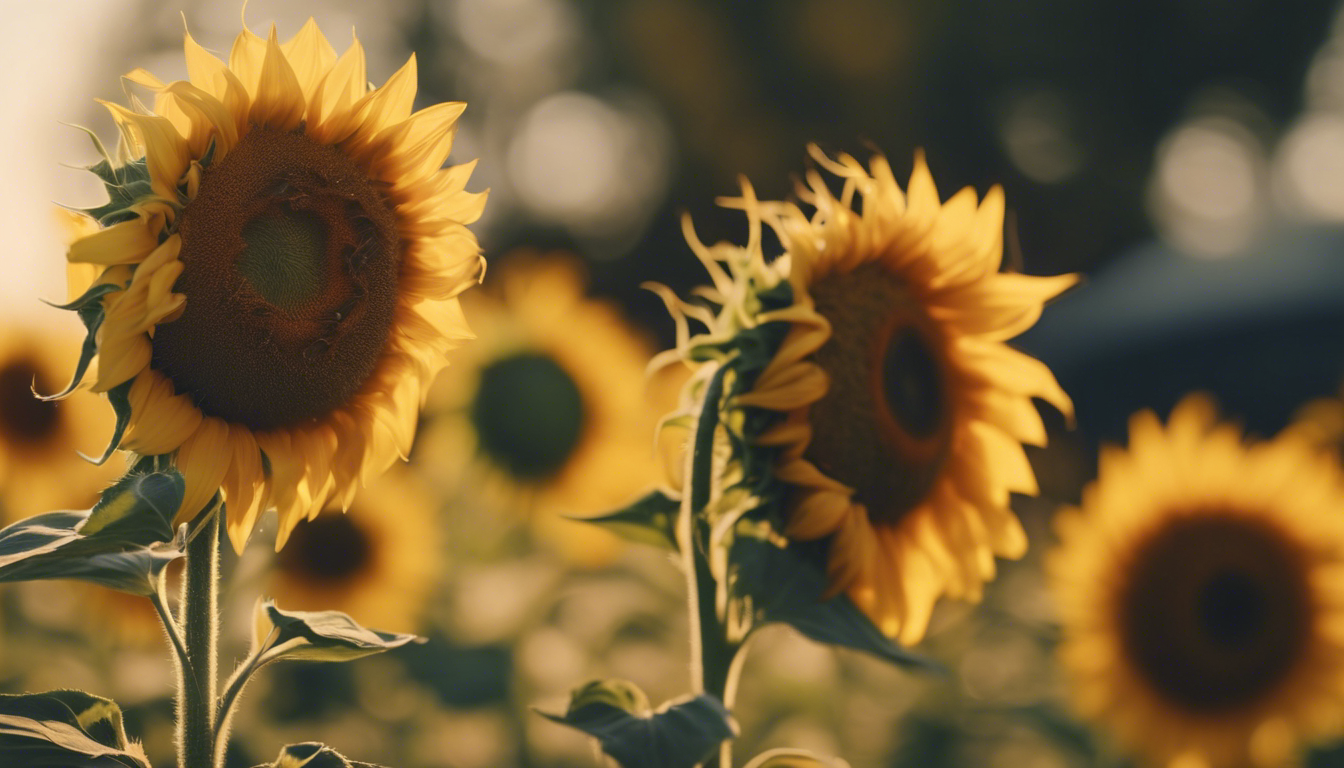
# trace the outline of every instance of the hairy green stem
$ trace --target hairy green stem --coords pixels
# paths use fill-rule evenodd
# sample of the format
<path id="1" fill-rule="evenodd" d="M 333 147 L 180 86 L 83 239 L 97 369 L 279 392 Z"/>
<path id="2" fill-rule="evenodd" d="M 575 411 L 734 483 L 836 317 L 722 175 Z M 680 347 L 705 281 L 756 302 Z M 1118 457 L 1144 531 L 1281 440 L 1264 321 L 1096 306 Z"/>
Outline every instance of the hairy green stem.
<path id="1" fill-rule="evenodd" d="M 217 617 L 220 527 L 223 516 L 217 504 L 213 503 L 195 536 L 188 541 L 180 610 L 184 627 L 188 664 L 183 665 L 178 686 L 177 738 L 179 754 L 179 768 L 215 768 L 214 727 L 216 687 Z"/>
<path id="2" fill-rule="evenodd" d="M 712 495 L 714 433 L 718 426 L 719 401 L 723 392 L 726 368 L 721 368 L 708 383 L 688 454 L 686 473 L 688 491 L 683 497 L 678 517 L 676 534 L 687 586 L 692 681 L 696 692 L 713 694 L 731 709 L 741 665 L 741 644 L 728 639 L 726 629 L 717 609 L 717 584 L 702 544 L 710 538 L 700 527 Z M 705 764 L 708 768 L 732 768 L 732 739 L 723 742 L 717 762 L 713 758 Z"/>

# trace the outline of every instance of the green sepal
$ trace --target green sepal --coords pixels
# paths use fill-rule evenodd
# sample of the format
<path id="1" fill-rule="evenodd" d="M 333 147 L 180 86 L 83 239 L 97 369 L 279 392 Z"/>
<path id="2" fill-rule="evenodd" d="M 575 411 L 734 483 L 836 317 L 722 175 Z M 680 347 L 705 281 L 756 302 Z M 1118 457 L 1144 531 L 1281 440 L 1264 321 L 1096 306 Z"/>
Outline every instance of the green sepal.
<path id="1" fill-rule="evenodd" d="M 125 286 L 109 283 L 99 283 L 91 287 L 78 298 L 64 305 L 52 305 L 59 309 L 74 311 L 85 327 L 86 333 L 75 369 L 70 382 L 63 391 L 50 395 L 34 392 L 39 399 L 46 401 L 60 399 L 69 395 L 79 386 L 93 358 L 97 353 L 97 334 L 104 319 L 103 296 L 116 291 L 123 290 Z"/>
<path id="2" fill-rule="evenodd" d="M 258 601 L 255 618 L 257 639 L 266 641 L 265 649 L 260 655 L 258 666 L 282 659 L 318 661 L 348 661 L 393 649 L 412 642 L 425 642 L 424 638 L 411 634 L 390 633 L 364 628 L 348 615 L 339 611 L 284 611 L 276 607 L 272 600 Z"/>
<path id="3" fill-rule="evenodd" d="M 103 160 L 87 168 L 101 179 L 109 198 L 108 202 L 100 206 L 80 210 L 105 227 L 134 218 L 139 214 L 129 208 L 139 199 L 155 197 L 146 161 L 144 157 L 119 165 L 114 165 L 109 157 L 104 156 Z"/>
<path id="4" fill-rule="evenodd" d="M 107 395 L 115 413 L 115 420 L 113 432 L 108 444 L 102 456 L 96 459 L 80 452 L 79 456 L 96 465 L 102 465 L 111 457 L 120 444 L 129 423 L 131 412 L 129 393 L 135 379 L 133 378 L 108 390 Z"/>
<path id="5" fill-rule="evenodd" d="M 52 512 L 29 517 L 0 530 L 0 582 L 63 579 L 87 581 L 132 594 L 148 596 L 154 593 L 158 575 L 171 561 L 184 555 L 185 527 L 174 534 L 170 524 L 186 488 L 180 472 L 171 467 L 158 471 L 142 472 L 143 462 L 105 492 L 93 510 Z"/>
<path id="6" fill-rule="evenodd" d="M 829 595 L 829 580 L 823 564 L 826 560 L 825 542 L 789 541 L 774 531 L 770 523 L 743 520 L 735 524 L 728 557 L 727 589 L 728 601 L 726 612 L 730 624 L 740 627 L 743 634 L 767 623 L 776 622 L 788 624 L 810 639 L 863 651 L 896 665 L 936 673 L 945 673 L 945 668 L 935 660 L 907 651 L 881 632 L 846 594 Z"/>
<path id="7" fill-rule="evenodd" d="M 16 695 L 0 694 L 0 764 L 14 766 L 60 768 L 151 768 L 142 749 L 125 736 L 120 708 L 110 700 L 74 690 L 59 690 L 45 693 Z"/>
<path id="8" fill-rule="evenodd" d="M 807 750 L 784 748 L 768 750 L 758 755 L 746 764 L 743 768 L 850 768 L 849 762 L 837 757 L 821 757 Z"/>
<path id="9" fill-rule="evenodd" d="M 665 704 L 655 711 L 649 712 L 647 698 L 633 682 L 615 680 L 591 682 L 575 690 L 564 716 L 538 712 L 549 720 L 575 728 L 597 739 L 603 751 L 625 768 L 693 768 L 708 759 L 724 740 L 736 737 L 739 727 L 717 697 L 705 693 Z"/>
<path id="10" fill-rule="evenodd" d="M 338 752 L 319 742 L 305 742 L 285 746 L 275 761 L 257 766 L 254 768 L 382 768 L 373 764 L 349 760 Z"/>
<path id="11" fill-rule="evenodd" d="M 630 541 L 675 550 L 677 549 L 675 530 L 677 516 L 681 501 L 661 490 L 654 490 L 626 507 L 612 512 L 590 517 L 568 517 L 576 521 L 595 524 L 607 529 Z"/>

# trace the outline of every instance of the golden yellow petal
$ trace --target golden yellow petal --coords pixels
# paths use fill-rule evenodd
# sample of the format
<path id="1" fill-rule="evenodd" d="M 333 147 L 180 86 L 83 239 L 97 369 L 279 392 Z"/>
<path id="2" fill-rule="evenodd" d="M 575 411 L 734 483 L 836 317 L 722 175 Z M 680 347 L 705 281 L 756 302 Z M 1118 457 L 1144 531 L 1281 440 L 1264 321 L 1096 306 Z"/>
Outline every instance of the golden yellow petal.
<path id="1" fill-rule="evenodd" d="M 155 193 L 164 200 L 177 200 L 177 183 L 186 170 L 191 159 L 188 145 L 168 119 L 157 115 L 139 114 L 114 103 L 98 100 L 108 109 L 126 137 L 134 155 L 145 155 L 152 187 Z"/>
<path id="2" fill-rule="evenodd" d="M 334 65 L 337 58 L 334 49 L 320 30 L 314 18 L 310 16 L 298 33 L 280 47 L 293 68 L 303 94 L 305 105 L 312 98 L 322 79 Z"/>
<path id="3" fill-rule="evenodd" d="M 229 425 L 222 420 L 212 417 L 204 417 L 193 435 L 184 442 L 178 452 L 175 463 L 184 476 L 186 487 L 184 499 L 173 522 L 174 527 L 191 520 L 204 509 L 219 489 L 233 459 L 229 436 Z"/>
<path id="4" fill-rule="evenodd" d="M 67 256 L 68 261 L 107 266 L 111 265 L 140 263 L 159 246 L 158 233 L 162 226 L 162 220 L 148 217 L 137 217 L 111 226 L 71 243 Z"/>
<path id="5" fill-rule="evenodd" d="M 260 448 L 251 431 L 243 425 L 230 425 L 228 437 L 232 456 L 222 482 L 223 498 L 227 505 L 226 527 L 229 538 L 236 553 L 241 554 L 255 524 L 257 517 L 267 502 L 267 485 L 261 462 Z"/>
<path id="6" fill-rule="evenodd" d="M 144 370 L 136 378 L 129 393 L 131 411 L 135 416 L 121 444 L 120 448 L 144 455 L 159 455 L 168 453 L 180 447 L 199 427 L 203 415 L 186 395 L 174 395 L 172 382 L 154 370 Z"/>
<path id="7" fill-rule="evenodd" d="M 265 48 L 256 87 L 252 90 L 255 95 L 249 115 L 250 121 L 255 124 L 281 131 L 291 131 L 298 127 L 303 120 L 306 104 L 302 89 L 293 69 L 281 49 L 277 40 L 275 27 L 272 26 Z"/>

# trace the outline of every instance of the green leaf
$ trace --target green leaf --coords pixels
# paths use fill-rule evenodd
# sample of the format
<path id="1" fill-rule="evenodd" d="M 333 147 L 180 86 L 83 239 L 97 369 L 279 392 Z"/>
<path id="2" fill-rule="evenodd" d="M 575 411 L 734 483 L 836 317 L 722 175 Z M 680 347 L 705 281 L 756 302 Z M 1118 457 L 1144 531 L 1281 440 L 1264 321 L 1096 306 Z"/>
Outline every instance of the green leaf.
<path id="1" fill-rule="evenodd" d="M 897 665 L 944 673 L 944 668 L 936 661 L 907 651 L 881 632 L 845 594 L 827 597 L 829 582 L 823 566 L 825 559 L 824 543 L 788 541 L 773 533 L 768 523 L 744 523 L 738 525 L 729 555 L 729 613 L 734 620 L 756 626 L 771 622 L 786 623 L 813 640 L 864 651 Z"/>
<path id="2" fill-rule="evenodd" d="M 172 521 L 185 495 L 185 479 L 178 469 L 170 467 L 159 471 L 145 471 L 134 469 L 104 491 L 80 531 L 85 536 L 117 537 L 135 543 L 148 544 L 173 539 Z"/>
<path id="3" fill-rule="evenodd" d="M 30 517 L 0 530 L 0 582 L 52 579 L 76 579 L 143 596 L 153 594 L 158 574 L 173 560 L 184 555 L 185 529 L 174 536 L 169 523 L 184 492 L 183 476 L 174 468 L 151 472 L 134 470 L 104 492 L 100 502 L 91 511 L 58 511 Z"/>
<path id="4" fill-rule="evenodd" d="M 276 607 L 271 599 L 258 602 L 257 612 L 258 634 L 263 638 L 270 636 L 269 642 L 259 661 L 260 666 L 279 659 L 326 661 L 347 661 L 393 649 L 411 642 L 425 642 L 424 638 L 409 634 L 390 633 L 364 628 L 342 611 L 284 611 Z"/>
<path id="5" fill-rule="evenodd" d="M 743 768 L 850 768 L 849 763 L 837 757 L 822 758 L 806 750 L 782 748 L 770 750 L 759 755 L 746 764 Z"/>
<path id="6" fill-rule="evenodd" d="M 40 694 L 10 695 L 0 694 L 0 765 L 59 768 L 151 768 L 140 746 L 128 740 L 124 732 L 120 708 L 113 701 L 78 691 L 54 691 Z"/>
<path id="7" fill-rule="evenodd" d="M 593 517 L 571 517 L 570 519 L 602 526 L 630 541 L 675 550 L 677 546 L 675 532 L 676 521 L 681 502 L 660 490 L 654 490 L 625 508 Z"/>
<path id="8" fill-rule="evenodd" d="M 547 719 L 578 729 L 596 738 L 604 752 L 626 768 L 692 768 L 708 759 L 725 739 L 734 738 L 738 732 L 737 725 L 719 700 L 712 695 L 704 694 L 665 704 L 654 712 L 647 711 L 647 697 L 632 683 L 614 680 L 590 683 L 576 690 L 564 716 L 538 712 Z"/>
<path id="9" fill-rule="evenodd" d="M 319 742 L 304 742 L 284 747 L 274 762 L 256 766 L 254 768 L 382 768 L 373 764 L 349 760 L 339 753 Z"/>

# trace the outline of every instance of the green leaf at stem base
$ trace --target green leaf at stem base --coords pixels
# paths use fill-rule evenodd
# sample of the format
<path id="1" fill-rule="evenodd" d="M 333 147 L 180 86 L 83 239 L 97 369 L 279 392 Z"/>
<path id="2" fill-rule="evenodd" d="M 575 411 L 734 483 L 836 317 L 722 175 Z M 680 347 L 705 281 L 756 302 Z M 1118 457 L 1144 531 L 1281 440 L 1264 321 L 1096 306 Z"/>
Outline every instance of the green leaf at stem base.
<path id="1" fill-rule="evenodd" d="M 647 697 L 632 683 L 620 679 L 589 682 L 575 691 L 564 716 L 538 712 L 549 720 L 581 730 L 597 739 L 603 751 L 625 768 L 693 768 L 710 757 L 723 741 L 737 735 L 738 727 L 728 711 L 715 696 L 703 694 L 666 703 L 654 711 L 649 711 Z"/>
<path id="2" fill-rule="evenodd" d="M 151 768 L 139 744 L 129 741 L 123 729 L 121 709 L 110 700 L 74 690 L 59 690 L 37 694 L 11 695 L 0 694 L 0 765 L 13 766 L 63 768 Z"/>

